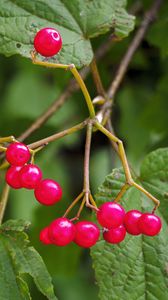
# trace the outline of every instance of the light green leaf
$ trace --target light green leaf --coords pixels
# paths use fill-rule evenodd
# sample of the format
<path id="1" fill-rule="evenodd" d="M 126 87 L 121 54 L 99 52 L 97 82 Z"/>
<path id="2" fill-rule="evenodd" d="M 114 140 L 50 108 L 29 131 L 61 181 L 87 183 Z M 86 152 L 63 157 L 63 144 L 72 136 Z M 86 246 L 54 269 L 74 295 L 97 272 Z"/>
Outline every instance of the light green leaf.
<path id="1" fill-rule="evenodd" d="M 92 249 L 91 253 L 97 281 L 100 289 L 99 295 L 101 300 L 158 300 L 164 300 L 168 298 L 168 271 L 167 273 L 168 261 L 167 253 L 168 251 L 168 229 L 166 220 L 167 212 L 163 213 L 167 206 L 164 196 L 167 190 L 168 176 L 167 166 L 168 158 L 168 148 L 158 150 L 149 154 L 142 164 L 140 177 L 142 185 L 150 192 L 157 196 L 161 195 L 160 199 L 161 203 L 160 210 L 156 212 L 161 218 L 163 223 L 163 227 L 161 232 L 158 236 L 150 237 L 142 235 L 138 236 L 132 236 L 128 234 L 123 242 L 118 245 L 111 245 L 102 240 Z M 114 200 L 124 183 L 125 177 L 121 169 L 115 169 L 112 174 L 107 176 L 104 183 L 100 187 L 96 198 L 99 205 L 104 202 Z M 135 188 L 130 188 L 125 195 L 121 203 L 127 211 L 131 209 L 138 209 L 142 211 L 151 211 L 154 204 Z"/>
<path id="2" fill-rule="evenodd" d="M 25 274 L 29 274 L 33 279 L 37 287 L 43 295 L 44 295 L 50 300 L 54 300 L 58 299 L 54 296 L 53 286 L 51 282 L 51 278 L 47 270 L 41 257 L 38 253 L 33 247 L 29 246 L 29 242 L 28 237 L 22 230 L 28 227 L 28 222 L 21 220 L 9 220 L 0 227 L 1 232 L 0 239 L 0 287 L 1 285 L 0 294 L 0 300 L 8 299 L 9 300 L 23 300 L 32 299 L 30 295 L 29 290 L 27 284 L 21 275 Z"/>
<path id="3" fill-rule="evenodd" d="M 30 224 L 30 223 L 31 222 L 27 221 L 21 219 L 19 220 L 9 220 L 2 224 L 0 228 L 2 229 L 0 230 L 7 231 L 15 231 L 20 232 L 18 231 L 23 231 L 29 228 Z"/>
<path id="4" fill-rule="evenodd" d="M 168 222 L 168 148 L 163 148 L 152 152 L 146 157 L 141 167 L 141 179 L 143 184 L 145 188 L 151 191 L 161 202 L 160 208 L 159 209 L 167 222 Z"/>
<path id="5" fill-rule="evenodd" d="M 134 26 L 134 17 L 128 14 L 125 9 L 126 4 L 126 0 L 109 0 L 99 1 L 95 0 L 89 1 L 76 0 L 71 1 L 67 0 L 28 0 L 7 0 L 0 4 L 0 16 L 1 20 L 0 35 L 0 52 L 8 56 L 15 54 L 20 54 L 26 57 L 30 57 L 30 52 L 33 48 L 33 39 L 36 32 L 43 27 L 53 27 L 58 29 L 63 39 L 63 47 L 61 51 L 54 59 L 55 62 L 66 63 L 73 63 L 78 66 L 81 66 L 89 64 L 93 57 L 92 48 L 89 39 L 104 33 L 112 28 L 115 35 L 122 38 L 128 35 Z"/>

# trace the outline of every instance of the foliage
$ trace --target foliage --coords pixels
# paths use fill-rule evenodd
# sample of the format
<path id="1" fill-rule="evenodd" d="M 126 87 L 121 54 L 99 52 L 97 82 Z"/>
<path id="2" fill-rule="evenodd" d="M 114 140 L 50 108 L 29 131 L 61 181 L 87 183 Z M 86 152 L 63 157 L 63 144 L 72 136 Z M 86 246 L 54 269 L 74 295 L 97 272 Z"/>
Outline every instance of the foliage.
<path id="1" fill-rule="evenodd" d="M 168 296 L 167 281 L 167 251 L 168 246 L 167 233 L 167 165 L 168 155 L 167 124 L 167 96 L 168 92 L 167 81 L 168 76 L 167 69 L 168 64 L 167 53 L 167 5 L 166 0 L 161 7 L 158 18 L 150 28 L 142 44 L 132 60 L 122 85 L 116 96 L 112 113 L 112 123 L 117 136 L 123 139 L 132 169 L 139 174 L 136 180 L 161 200 L 159 212 L 164 224 L 163 230 L 158 237 L 152 238 L 127 236 L 127 240 L 118 246 L 110 246 L 101 241 L 95 246 L 91 252 L 97 283 L 100 289 L 99 295 L 102 300 L 153 299 L 165 300 Z M 82 1 L 7 0 L 0 3 L 0 14 L 1 18 L 0 35 L 1 70 L 0 74 L 1 136 L 20 135 L 64 91 L 71 75 L 61 70 L 54 71 L 32 65 L 29 59 L 35 33 L 44 26 L 56 27 L 63 37 L 63 48 L 59 55 L 52 59 L 54 62 L 73 63 L 79 67 L 85 66 L 90 63 L 97 48 L 108 40 L 110 35 L 121 40 L 113 45 L 98 65 L 104 86 L 108 88 L 116 69 L 132 38 L 135 18 L 126 12 L 126 0 Z M 5 219 L 14 219 L 1 224 L 0 249 L 0 266 L 1 276 L 0 300 L 37 299 L 56 299 L 50 277 L 42 260 L 42 256 L 53 280 L 59 300 L 97 299 L 98 289 L 94 282 L 94 275 L 91 269 L 91 262 L 87 251 L 73 245 L 61 249 L 53 246 L 45 247 L 39 243 L 39 231 L 55 218 L 63 213 L 68 205 L 81 189 L 85 132 L 80 132 L 49 145 L 37 155 L 36 162 L 42 169 L 45 177 L 52 177 L 60 182 L 64 190 L 63 200 L 54 207 L 40 207 L 34 200 L 33 192 L 23 190 L 11 191 Z M 99 184 L 104 181 L 98 190 L 97 197 L 98 204 L 114 197 L 125 181 L 122 169 L 111 169 L 118 167 L 119 162 L 104 138 L 95 132 L 92 145 L 91 168 L 91 182 L 92 190 L 96 191 Z M 27 139 L 26 143 L 34 141 L 69 127 L 82 120 L 88 116 L 81 93 L 75 93 L 57 113 L 35 133 Z M 124 207 L 151 210 L 152 204 L 137 190 L 131 187 L 123 199 Z M 142 1 L 136 24 L 138 26 L 144 12 L 154 1 Z M 89 75 L 86 83 L 92 96 L 96 96 L 95 88 Z M 19 219 L 21 218 L 32 222 L 29 232 L 30 240 L 34 247 L 30 245 L 25 231 L 30 223 Z M 90 214 L 86 209 L 83 214 L 83 218 L 90 218 Z M 0 175 L 1 182 L 0 191 L 3 185 L 4 171 Z M 23 274 L 28 274 L 33 278 L 33 282 Z M 129 1 L 131 6 L 136 1 Z M 15 54 L 21 54 L 18 56 L 8 57 Z M 149 151 L 145 160 L 141 161 Z"/>

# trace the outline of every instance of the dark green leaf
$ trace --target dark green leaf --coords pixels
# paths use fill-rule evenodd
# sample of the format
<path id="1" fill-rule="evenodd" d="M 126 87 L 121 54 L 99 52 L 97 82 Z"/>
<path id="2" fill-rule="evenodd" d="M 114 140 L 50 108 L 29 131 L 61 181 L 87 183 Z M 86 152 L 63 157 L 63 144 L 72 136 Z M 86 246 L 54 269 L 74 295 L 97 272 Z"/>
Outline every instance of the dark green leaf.
<path id="1" fill-rule="evenodd" d="M 54 296 L 53 286 L 51 282 L 51 278 L 47 270 L 41 257 L 38 253 L 33 247 L 29 246 L 29 242 L 28 237 L 23 231 L 29 225 L 28 222 L 21 220 L 9 220 L 0 227 L 1 231 L 0 242 L 0 286 L 1 286 L 0 293 L 0 299 L 17 300 L 26 300 L 31 298 L 27 284 L 21 275 L 25 274 L 29 274 L 33 279 L 38 289 L 50 300 L 54 300 L 58 299 Z"/>
<path id="2" fill-rule="evenodd" d="M 134 17 L 128 14 L 125 9 L 126 2 L 125 0 L 121 0 L 87 1 L 78 0 L 76 1 L 62 0 L 48 1 L 40 0 L 34 2 L 34 0 L 9 0 L 0 5 L 1 26 L 0 29 L 0 52 L 9 56 L 17 53 L 30 58 L 30 52 L 33 48 L 33 39 L 35 34 L 40 28 L 47 27 L 56 27 L 60 32 L 63 39 L 63 48 L 59 54 L 54 59 L 55 62 L 66 63 L 73 63 L 78 66 L 81 66 L 89 64 L 93 56 L 92 49 L 89 38 L 97 36 L 106 32 L 111 28 L 113 28 L 115 35 L 121 37 L 127 36 L 134 26 Z"/>

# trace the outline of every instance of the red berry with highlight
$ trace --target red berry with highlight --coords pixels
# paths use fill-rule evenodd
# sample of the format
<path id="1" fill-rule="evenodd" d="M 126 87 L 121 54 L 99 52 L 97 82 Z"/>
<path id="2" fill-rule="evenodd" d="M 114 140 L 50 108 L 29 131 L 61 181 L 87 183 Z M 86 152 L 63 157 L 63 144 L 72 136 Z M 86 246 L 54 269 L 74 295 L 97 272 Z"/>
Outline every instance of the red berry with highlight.
<path id="1" fill-rule="evenodd" d="M 20 180 L 22 187 L 29 189 L 35 189 L 35 188 L 40 181 L 41 181 L 42 177 L 42 173 L 39 167 L 33 164 L 30 164 L 23 166 L 21 170 L 19 175 L 20 179 Z"/>
<path id="2" fill-rule="evenodd" d="M 62 195 L 62 190 L 60 186 L 56 181 L 49 179 L 45 179 L 41 181 L 40 181 L 36 187 L 34 192 L 37 200 L 38 201 L 42 204 L 48 206 L 53 205 L 61 199 Z"/>
<path id="3" fill-rule="evenodd" d="M 123 222 L 125 214 L 125 212 L 122 206 L 117 203 L 113 202 L 106 202 L 100 206 L 98 211 L 97 214 L 97 219 L 101 226 L 102 226 L 109 229 L 111 228 L 115 228 L 121 225 Z"/>
<path id="4" fill-rule="evenodd" d="M 30 157 L 30 153 L 29 149 L 25 144 L 17 142 L 13 142 L 15 143 L 11 143 L 7 149 L 6 154 L 6 160 L 12 165 L 18 166 L 22 166 L 29 161 Z"/>
<path id="5" fill-rule="evenodd" d="M 75 224 L 76 232 L 75 238 L 74 241 L 76 244 L 82 247 L 87 248 L 91 247 L 96 244 L 96 243 L 98 240 L 100 235 L 100 231 L 97 225 L 91 222 L 85 221 L 81 221 Z"/>
<path id="6" fill-rule="evenodd" d="M 49 232 L 48 227 L 45 227 L 45 228 L 41 230 L 40 234 L 40 238 L 39 236 L 41 242 L 46 245 L 52 244 L 52 243 L 49 237 Z"/>
<path id="7" fill-rule="evenodd" d="M 62 47 L 62 39 L 58 31 L 53 28 L 44 28 L 40 30 L 39 30 L 36 35 L 34 39 L 34 46 L 35 50 L 43 56 L 48 57 L 49 57 L 53 56 L 59 52 Z"/>
<path id="8" fill-rule="evenodd" d="M 141 234 L 141 231 L 138 225 L 139 218 L 143 215 L 142 214 L 140 211 L 136 210 L 131 210 L 127 212 L 124 218 L 124 225 L 126 229 L 126 231 L 130 234 L 134 235 L 138 235 Z"/>
<path id="9" fill-rule="evenodd" d="M 123 241 L 126 235 L 126 230 L 124 226 L 122 225 L 118 226 L 120 227 L 110 229 L 106 231 L 104 231 L 103 235 L 104 241 L 105 239 L 108 243 L 115 244 L 119 243 Z"/>
<path id="10" fill-rule="evenodd" d="M 75 226 L 71 221 L 66 218 L 62 217 L 55 220 L 50 224 L 49 229 L 49 236 L 52 243 L 58 246 L 64 246 L 72 242 L 74 239 L 76 231 Z"/>
<path id="11" fill-rule="evenodd" d="M 20 166 L 13 166 L 9 167 L 6 173 L 5 179 L 9 186 L 10 186 L 15 189 L 19 189 L 23 187 L 22 186 L 19 178 L 20 170 L 23 168 Z"/>
<path id="12" fill-rule="evenodd" d="M 140 231 L 144 234 L 149 236 L 153 236 L 157 235 L 160 231 L 162 226 L 161 221 L 159 217 L 153 214 L 149 213 L 143 213 L 138 222 L 138 224 Z"/>

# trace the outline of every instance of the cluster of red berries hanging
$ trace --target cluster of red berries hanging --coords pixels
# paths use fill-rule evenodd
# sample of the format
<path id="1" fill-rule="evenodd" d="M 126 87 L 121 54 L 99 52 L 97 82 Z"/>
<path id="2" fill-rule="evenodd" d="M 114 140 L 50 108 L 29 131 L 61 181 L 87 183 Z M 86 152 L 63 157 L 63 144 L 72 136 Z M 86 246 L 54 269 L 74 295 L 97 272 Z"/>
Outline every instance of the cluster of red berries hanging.
<path id="1" fill-rule="evenodd" d="M 113 202 L 106 202 L 99 207 L 99 211 L 97 213 L 97 219 L 100 225 L 104 227 L 103 238 L 108 242 L 114 244 L 119 243 L 123 241 L 127 233 L 133 235 L 137 235 L 144 234 L 148 236 L 153 236 L 157 235 L 160 231 L 162 226 L 161 221 L 159 217 L 151 213 L 143 213 L 137 210 L 131 210 L 126 213 L 122 206 L 117 203 Z"/>
<path id="2" fill-rule="evenodd" d="M 53 205 L 61 199 L 62 195 L 62 190 L 59 184 L 55 181 L 51 179 L 42 179 L 42 172 L 38 166 L 29 162 L 31 158 L 31 154 L 29 148 L 24 144 L 19 142 L 15 142 L 10 144 L 6 151 L 6 160 L 9 162 L 10 166 L 6 173 L 6 181 L 12 188 L 17 189 L 23 188 L 30 189 L 34 189 L 35 198 L 43 205 Z M 150 236 L 157 235 L 161 229 L 161 222 L 159 217 L 150 213 L 142 213 L 136 210 L 132 210 L 126 213 L 125 212 L 122 206 L 114 202 L 106 202 L 99 207 L 97 214 L 97 221 L 103 228 L 103 239 L 109 243 L 114 244 L 122 242 L 125 237 L 127 232 L 132 235 L 144 234 Z M 94 246 L 99 239 L 100 231 L 98 226 L 92 222 L 86 221 L 80 221 L 75 224 L 67 218 L 62 217 L 55 220 L 47 227 L 40 232 L 40 239 L 43 244 L 53 244 L 59 246 L 64 246 L 72 242 L 73 242 L 82 247 L 88 248 Z"/>
<path id="3" fill-rule="evenodd" d="M 10 144 L 6 151 L 6 159 L 10 165 L 6 173 L 6 181 L 8 185 L 15 189 L 25 188 L 28 189 L 34 189 L 35 198 L 42 204 L 47 206 L 52 205 L 59 201 L 62 196 L 62 190 L 59 184 L 55 181 L 51 179 L 42 179 L 42 172 L 38 166 L 34 164 L 28 162 L 30 161 L 31 155 L 29 148 L 24 144 L 19 142 L 15 142 Z"/>
<path id="4" fill-rule="evenodd" d="M 137 235 L 144 234 L 148 236 L 155 236 L 160 232 L 161 228 L 161 221 L 159 217 L 153 214 L 149 213 L 142 213 L 137 210 L 130 210 L 126 214 L 122 206 L 117 203 L 113 202 L 106 202 L 99 207 L 97 214 L 97 220 L 99 224 L 103 227 L 103 237 L 106 242 L 113 244 L 117 244 L 123 241 L 127 233 L 133 235 Z M 96 244 L 99 239 L 100 234 L 100 230 L 98 226 L 92 222 L 86 221 L 80 221 L 75 224 L 67 218 L 62 217 L 55 220 L 47 227 L 41 230 L 40 234 L 40 238 L 41 242 L 47 245 L 52 244 L 58 246 L 64 246 L 72 242 L 73 242 L 82 247 L 87 248 L 91 247 Z"/>
<path id="5" fill-rule="evenodd" d="M 42 172 L 38 166 L 30 162 L 31 157 L 31 153 L 28 147 L 22 143 L 16 142 L 10 144 L 6 151 L 6 159 L 11 166 L 10 166 L 6 173 L 6 182 L 13 188 L 18 189 L 23 188 L 30 189 L 34 189 L 35 198 L 43 205 L 53 205 L 61 199 L 62 195 L 62 190 L 59 184 L 53 180 L 49 179 L 42 179 Z M 106 202 L 99 207 L 97 213 L 97 221 L 102 227 L 103 237 L 105 241 L 112 244 L 116 244 L 123 241 L 127 233 L 134 235 L 144 234 L 150 236 L 156 236 L 160 231 L 162 226 L 160 218 L 152 213 L 142 213 L 137 210 L 131 210 L 126 213 L 121 205 L 115 202 Z M 96 244 L 100 236 L 100 229 L 95 223 L 87 221 L 79 221 L 75 223 L 65 217 L 60 217 L 52 222 L 49 226 L 41 230 L 40 235 L 40 240 L 44 245 L 53 244 L 57 246 L 64 246 L 72 242 L 73 242 L 82 247 L 89 248 Z M 59 32 L 52 28 L 43 28 L 36 33 L 34 40 L 34 47 L 36 52 L 46 57 L 50 57 L 58 53 L 62 46 L 62 40 Z"/>

